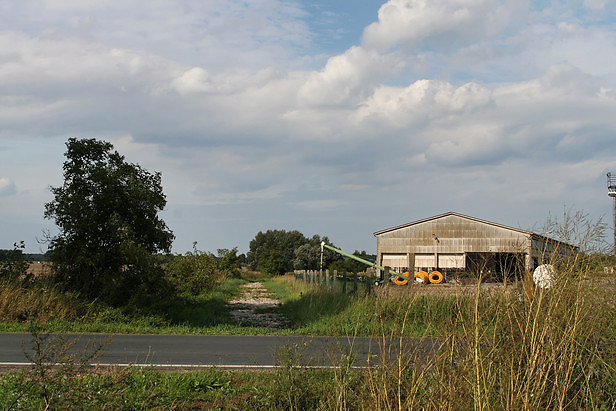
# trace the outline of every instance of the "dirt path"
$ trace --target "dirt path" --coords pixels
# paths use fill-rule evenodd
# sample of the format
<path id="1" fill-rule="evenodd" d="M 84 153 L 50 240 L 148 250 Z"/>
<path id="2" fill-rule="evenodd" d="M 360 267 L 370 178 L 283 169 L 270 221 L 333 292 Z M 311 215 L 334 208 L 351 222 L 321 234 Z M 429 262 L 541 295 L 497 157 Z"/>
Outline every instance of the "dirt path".
<path id="1" fill-rule="evenodd" d="M 241 297 L 230 300 L 227 304 L 230 308 L 230 314 L 234 321 L 244 326 L 264 327 L 276 330 L 284 328 L 289 322 L 283 315 L 276 311 L 280 304 L 279 300 L 272 298 L 268 291 L 264 288 L 262 283 L 258 282 L 241 285 Z"/>

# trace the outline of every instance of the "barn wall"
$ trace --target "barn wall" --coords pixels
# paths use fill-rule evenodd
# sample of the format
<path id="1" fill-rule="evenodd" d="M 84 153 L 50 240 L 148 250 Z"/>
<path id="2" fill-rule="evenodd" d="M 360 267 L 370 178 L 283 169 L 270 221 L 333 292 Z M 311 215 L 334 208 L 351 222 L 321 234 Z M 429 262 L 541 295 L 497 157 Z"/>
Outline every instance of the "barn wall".
<path id="1" fill-rule="evenodd" d="M 436 218 L 420 222 L 381 233 L 377 235 L 377 249 L 379 261 L 385 256 L 387 261 L 389 255 L 407 255 L 409 262 L 406 266 L 412 271 L 413 267 L 419 267 L 464 268 L 467 253 L 494 253 L 525 254 L 527 269 L 532 261 L 529 255 L 529 251 L 531 244 L 530 234 L 487 222 L 483 222 L 457 215 L 446 215 Z M 433 265 L 427 264 L 426 261 L 434 261 Z"/>
<path id="2" fill-rule="evenodd" d="M 466 219 L 456 216 L 445 216 L 440 218 L 405 227 L 378 235 L 377 239 L 378 251 L 382 253 L 391 253 L 398 254 L 403 253 L 422 254 L 437 253 L 452 254 L 470 252 L 528 252 L 529 244 L 529 238 L 528 234 L 511 230 L 498 226 Z"/>

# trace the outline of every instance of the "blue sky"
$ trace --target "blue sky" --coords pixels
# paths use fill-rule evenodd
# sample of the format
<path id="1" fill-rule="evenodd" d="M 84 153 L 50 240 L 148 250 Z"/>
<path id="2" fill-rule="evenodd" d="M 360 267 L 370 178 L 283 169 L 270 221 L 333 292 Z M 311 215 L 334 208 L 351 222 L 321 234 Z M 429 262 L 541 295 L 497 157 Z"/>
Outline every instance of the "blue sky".
<path id="1" fill-rule="evenodd" d="M 325 235 L 344 250 L 376 251 L 375 231 L 451 210 L 523 229 L 538 229 L 550 215 L 578 209 L 612 223 L 612 204 L 606 194 L 605 173 L 616 170 L 616 2 L 605 0 L 485 0 L 297 1 L 263 0 L 196 1 L 8 0 L 0 3 L 0 249 L 24 239 L 30 252 L 46 251 L 46 245 L 36 243 L 46 229 L 54 232 L 54 222 L 43 219 L 43 205 L 52 199 L 48 187 L 61 185 L 64 147 L 69 136 L 109 140 L 130 161 L 162 174 L 168 205 L 162 216 L 176 236 L 174 252 L 186 252 L 195 240 L 202 251 L 236 247 L 244 253 L 257 232 L 269 229 L 299 230 L 307 236 Z"/>

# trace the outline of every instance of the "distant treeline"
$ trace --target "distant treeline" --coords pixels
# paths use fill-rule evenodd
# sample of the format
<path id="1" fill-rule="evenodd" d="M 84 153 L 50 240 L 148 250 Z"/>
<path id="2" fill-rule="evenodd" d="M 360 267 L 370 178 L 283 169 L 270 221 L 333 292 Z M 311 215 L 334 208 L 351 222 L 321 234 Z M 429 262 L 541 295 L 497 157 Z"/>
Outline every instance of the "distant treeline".
<path id="1" fill-rule="evenodd" d="M 39 254 L 41 253 L 34 254 L 28 253 L 24 253 L 20 250 L 14 250 L 0 249 L 0 262 L 15 258 L 15 254 L 18 253 L 22 256 L 25 261 L 35 262 L 36 261 L 47 261 L 46 254 Z"/>

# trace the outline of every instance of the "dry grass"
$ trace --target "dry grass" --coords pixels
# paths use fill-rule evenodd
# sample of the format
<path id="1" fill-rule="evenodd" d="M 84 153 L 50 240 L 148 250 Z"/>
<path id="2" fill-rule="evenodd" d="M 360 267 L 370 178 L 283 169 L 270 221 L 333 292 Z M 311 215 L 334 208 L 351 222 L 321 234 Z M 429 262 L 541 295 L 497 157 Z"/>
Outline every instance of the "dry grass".
<path id="1" fill-rule="evenodd" d="M 39 322 L 44 324 L 53 319 L 69 321 L 75 320 L 81 316 L 86 309 L 85 304 L 72 294 L 59 292 L 56 288 L 52 287 L 45 288 L 35 287 L 30 288 L 25 287 L 18 283 L 5 281 L 0 284 L 0 321 L 7 322 L 22 322 L 34 319 Z"/>

